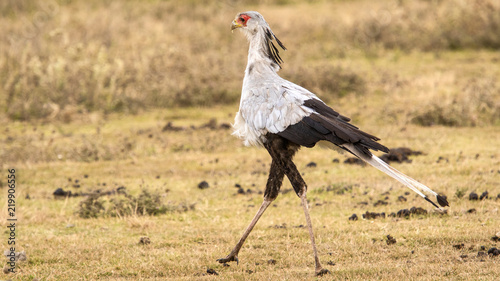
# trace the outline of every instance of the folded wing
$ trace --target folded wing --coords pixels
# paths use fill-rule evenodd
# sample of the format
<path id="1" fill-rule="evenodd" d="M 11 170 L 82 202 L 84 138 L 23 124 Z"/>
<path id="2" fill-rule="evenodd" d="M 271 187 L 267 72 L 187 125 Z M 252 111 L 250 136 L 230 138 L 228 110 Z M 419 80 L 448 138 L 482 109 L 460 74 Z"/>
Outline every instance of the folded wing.
<path id="1" fill-rule="evenodd" d="M 350 119 L 339 114 L 320 100 L 316 98 L 312 98 L 304 101 L 303 106 L 312 109 L 313 113 L 303 118 L 299 122 L 289 126 L 283 131 L 277 134 L 295 143 L 308 147 L 312 147 L 318 142 L 324 140 L 328 141 L 342 148 L 344 144 L 351 144 L 364 154 L 368 156 L 372 156 L 370 149 L 378 151 L 389 152 L 388 148 L 378 143 L 379 138 L 362 131 L 357 127 L 349 123 Z"/>

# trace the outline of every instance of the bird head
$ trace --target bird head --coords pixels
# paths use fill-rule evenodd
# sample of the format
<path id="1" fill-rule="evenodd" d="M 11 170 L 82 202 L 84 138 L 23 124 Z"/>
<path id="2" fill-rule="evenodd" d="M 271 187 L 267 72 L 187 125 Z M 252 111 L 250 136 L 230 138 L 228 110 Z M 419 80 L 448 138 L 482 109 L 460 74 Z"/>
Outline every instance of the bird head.
<path id="1" fill-rule="evenodd" d="M 240 28 L 246 35 L 250 42 L 251 41 L 261 42 L 264 47 L 262 48 L 265 52 L 268 57 L 279 67 L 282 62 L 281 58 L 278 50 L 272 41 L 275 40 L 282 49 L 286 50 L 285 46 L 281 42 L 273 33 L 270 27 L 261 14 L 255 11 L 248 11 L 237 14 L 231 25 L 231 29 L 232 31 Z"/>
<path id="2" fill-rule="evenodd" d="M 253 11 L 247 11 L 249 12 L 245 12 L 237 14 L 235 18 L 232 22 L 231 29 L 232 31 L 241 27 L 244 32 L 254 33 L 257 32 L 259 26 L 265 27 L 269 27 L 267 23 L 264 19 L 262 15 L 260 13 Z"/>

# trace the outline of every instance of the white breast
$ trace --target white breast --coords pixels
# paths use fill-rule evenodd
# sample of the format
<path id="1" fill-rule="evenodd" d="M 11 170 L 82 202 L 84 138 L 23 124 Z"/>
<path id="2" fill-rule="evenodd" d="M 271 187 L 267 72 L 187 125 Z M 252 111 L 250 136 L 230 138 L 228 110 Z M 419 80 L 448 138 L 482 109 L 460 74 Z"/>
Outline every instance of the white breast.
<path id="1" fill-rule="evenodd" d="M 273 79 L 274 83 L 267 82 L 262 80 L 256 84 L 251 77 L 245 77 L 240 104 L 240 109 L 235 118 L 234 129 L 233 135 L 241 138 L 246 146 L 261 146 L 265 141 L 265 135 L 268 133 L 278 133 L 283 131 L 289 126 L 295 124 L 314 111 L 310 108 L 303 106 L 304 101 L 313 98 L 317 98 L 315 95 L 303 88 L 285 80 L 276 75 Z"/>

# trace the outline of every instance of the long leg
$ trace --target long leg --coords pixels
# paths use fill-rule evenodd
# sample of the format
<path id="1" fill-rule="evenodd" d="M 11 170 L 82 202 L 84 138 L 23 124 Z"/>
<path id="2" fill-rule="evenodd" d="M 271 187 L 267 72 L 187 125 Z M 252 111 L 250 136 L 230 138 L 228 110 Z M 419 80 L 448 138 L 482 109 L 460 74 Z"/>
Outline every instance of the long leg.
<path id="1" fill-rule="evenodd" d="M 254 218 L 252 220 L 250 224 L 247 228 L 237 244 L 226 258 L 221 258 L 216 260 L 221 263 L 226 263 L 231 261 L 235 261 L 239 264 L 238 255 L 238 254 L 243 244 L 257 222 L 265 211 L 272 201 L 273 200 L 267 200 L 265 199 L 262 204 Z"/>
<path id="2" fill-rule="evenodd" d="M 223 263 L 234 261 L 239 262 L 238 258 L 238 254 L 242 246 L 252 230 L 260 218 L 272 201 L 274 201 L 278 195 L 284 176 L 283 170 L 274 159 L 271 164 L 270 174 L 268 179 L 264 196 L 264 200 L 256 215 L 252 220 L 250 224 L 245 231 L 239 241 L 228 256 L 217 260 L 218 262 Z"/>
<path id="3" fill-rule="evenodd" d="M 328 269 L 323 269 L 320 263 L 316 246 L 310 215 L 309 213 L 306 195 L 307 191 L 307 186 L 306 184 L 292 160 L 293 156 L 299 147 L 277 136 L 268 149 L 273 159 L 280 163 L 283 168 L 285 173 L 289 179 L 295 191 L 301 200 L 312 245 L 315 263 L 315 269 L 316 275 L 320 276 L 329 273 Z"/>
<path id="4" fill-rule="evenodd" d="M 309 233 L 314 255 L 315 263 L 315 269 L 316 275 L 320 276 L 329 273 L 328 269 L 323 269 L 320 263 L 317 250 L 314 236 L 313 231 L 311 219 L 309 213 L 307 200 L 306 196 L 306 192 L 304 191 L 301 196 L 300 196 L 305 215 Z"/>

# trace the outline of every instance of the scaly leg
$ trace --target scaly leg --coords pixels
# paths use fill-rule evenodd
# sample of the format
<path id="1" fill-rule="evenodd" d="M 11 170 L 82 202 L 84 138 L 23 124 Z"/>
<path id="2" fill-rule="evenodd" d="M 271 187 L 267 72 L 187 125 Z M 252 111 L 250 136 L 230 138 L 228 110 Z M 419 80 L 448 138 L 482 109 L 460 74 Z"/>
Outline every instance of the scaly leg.
<path id="1" fill-rule="evenodd" d="M 312 246 L 315 262 L 315 272 L 317 276 L 321 276 L 325 274 L 330 273 L 327 269 L 323 269 L 320 263 L 317 250 L 314 236 L 313 231 L 311 219 L 309 213 L 307 200 L 306 196 L 306 192 L 304 191 L 301 196 L 300 196 L 305 215 L 308 229 Z"/>
<path id="2" fill-rule="evenodd" d="M 257 222 L 265 211 L 272 201 L 273 200 L 264 200 L 262 204 L 254 218 L 252 220 L 250 224 L 247 228 L 242 236 L 239 241 L 228 256 L 225 258 L 218 259 L 216 260 L 220 263 L 226 263 L 231 261 L 235 261 L 239 264 L 238 255 L 238 254 L 240 250 L 246 239 L 254 227 Z"/>
<path id="3" fill-rule="evenodd" d="M 271 140 L 266 148 L 267 148 L 274 161 L 278 162 L 283 169 L 286 175 L 290 181 L 296 193 L 301 200 L 305 215 L 314 255 L 315 263 L 315 272 L 317 276 L 320 276 L 329 273 L 329 270 L 323 269 L 320 263 L 317 251 L 313 230 L 306 197 L 307 188 L 306 184 L 292 160 L 293 156 L 299 147 L 298 145 L 291 143 L 284 139 L 278 136 L 271 136 L 267 139 Z"/>
<path id="4" fill-rule="evenodd" d="M 225 258 L 218 259 L 217 261 L 221 263 L 226 263 L 232 261 L 236 261 L 238 264 L 238 254 L 242 246 L 252 230 L 271 202 L 275 200 L 279 193 L 280 188 L 284 177 L 284 173 L 283 169 L 279 166 L 277 162 L 273 160 L 271 164 L 270 172 L 266 187 L 264 196 L 264 200 L 262 204 L 257 213 L 234 248 L 229 255 Z"/>

